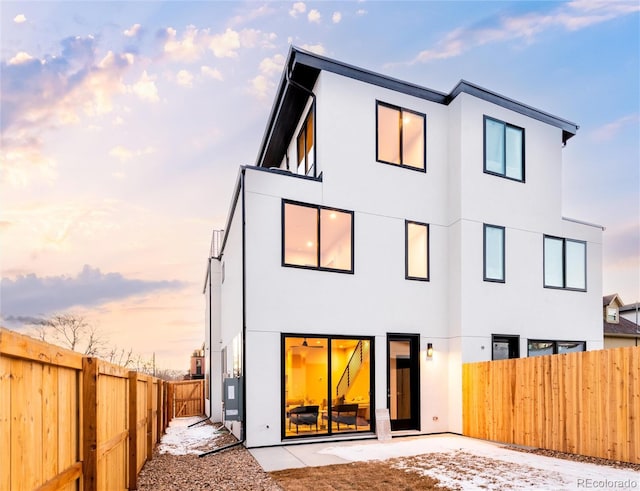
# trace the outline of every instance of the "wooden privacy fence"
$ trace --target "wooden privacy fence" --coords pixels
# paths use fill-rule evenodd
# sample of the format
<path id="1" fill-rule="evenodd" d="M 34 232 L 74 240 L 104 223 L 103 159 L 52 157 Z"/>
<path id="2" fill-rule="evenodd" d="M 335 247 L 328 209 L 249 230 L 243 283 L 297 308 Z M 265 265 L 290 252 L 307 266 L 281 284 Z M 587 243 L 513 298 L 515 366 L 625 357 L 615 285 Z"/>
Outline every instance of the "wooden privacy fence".
<path id="1" fill-rule="evenodd" d="M 117 366 L 96 358 L 88 357 L 0 328 L 0 490 L 101 490 L 110 491 L 136 489 L 138 473 L 147 459 L 151 459 L 153 448 L 164 432 L 169 421 L 165 407 L 167 382 Z"/>
<path id="2" fill-rule="evenodd" d="M 463 365 L 463 434 L 472 437 L 640 464 L 640 346 L 468 364 Z"/>

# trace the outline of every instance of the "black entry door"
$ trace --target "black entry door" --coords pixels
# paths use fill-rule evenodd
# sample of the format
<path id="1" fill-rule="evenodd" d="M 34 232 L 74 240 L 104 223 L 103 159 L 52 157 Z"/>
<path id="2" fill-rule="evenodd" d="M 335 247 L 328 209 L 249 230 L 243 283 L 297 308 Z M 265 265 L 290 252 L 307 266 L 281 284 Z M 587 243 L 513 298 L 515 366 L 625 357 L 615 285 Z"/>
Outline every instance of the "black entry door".
<path id="1" fill-rule="evenodd" d="M 420 389 L 419 366 L 419 335 L 408 335 L 388 334 L 387 341 L 388 362 L 387 367 L 387 383 L 388 405 L 392 430 L 408 430 L 420 428 Z"/>

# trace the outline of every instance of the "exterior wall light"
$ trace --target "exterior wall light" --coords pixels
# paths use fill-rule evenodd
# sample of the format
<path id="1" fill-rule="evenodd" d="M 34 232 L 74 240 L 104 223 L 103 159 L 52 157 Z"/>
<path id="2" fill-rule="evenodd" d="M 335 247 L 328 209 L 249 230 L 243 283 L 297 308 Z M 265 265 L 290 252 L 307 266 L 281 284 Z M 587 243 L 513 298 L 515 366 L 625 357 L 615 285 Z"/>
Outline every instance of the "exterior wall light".
<path id="1" fill-rule="evenodd" d="M 433 344 L 431 343 L 427 343 L 427 356 L 428 358 L 432 358 L 433 354 Z"/>

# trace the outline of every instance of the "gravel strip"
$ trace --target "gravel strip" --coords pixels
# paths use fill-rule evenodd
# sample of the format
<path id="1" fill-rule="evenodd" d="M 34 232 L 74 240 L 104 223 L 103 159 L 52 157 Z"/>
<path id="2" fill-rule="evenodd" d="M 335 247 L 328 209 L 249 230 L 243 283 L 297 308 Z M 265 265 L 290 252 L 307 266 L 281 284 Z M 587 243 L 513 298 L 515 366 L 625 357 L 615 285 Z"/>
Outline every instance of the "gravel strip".
<path id="1" fill-rule="evenodd" d="M 167 453 L 161 454 L 156 451 L 152 459 L 145 464 L 138 478 L 138 490 L 166 491 L 235 490 L 242 491 L 250 490 L 263 491 L 281 491 L 282 489 L 260 466 L 247 449 L 242 446 L 239 446 L 203 457 L 195 455 L 174 455 Z M 221 446 L 238 441 L 231 435 L 224 435 L 224 440 L 220 438 L 216 439 L 216 445 Z"/>

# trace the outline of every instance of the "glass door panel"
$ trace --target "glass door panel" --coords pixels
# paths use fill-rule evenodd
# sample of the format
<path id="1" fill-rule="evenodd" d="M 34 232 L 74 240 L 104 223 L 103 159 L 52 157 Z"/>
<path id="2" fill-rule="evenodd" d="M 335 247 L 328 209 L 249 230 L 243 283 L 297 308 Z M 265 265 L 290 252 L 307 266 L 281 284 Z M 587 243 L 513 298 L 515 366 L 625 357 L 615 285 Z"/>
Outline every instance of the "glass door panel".
<path id="1" fill-rule="evenodd" d="M 328 390 L 328 362 L 329 344 L 327 338 L 304 337 L 284 337 L 284 404 L 285 436 L 299 436 L 324 434 L 328 432 L 326 421 L 322 419 L 321 411 L 326 405 Z"/>
<path id="2" fill-rule="evenodd" d="M 388 405 L 392 430 L 409 429 L 419 429 L 420 390 L 419 392 L 419 336 L 410 336 L 388 335 Z"/>
<path id="3" fill-rule="evenodd" d="M 328 410 L 323 417 L 331 421 L 331 433 L 360 431 L 371 431 L 370 383 L 371 379 L 370 346 L 370 340 L 333 338 L 331 342 L 331 390 L 332 398 L 330 415 Z"/>

